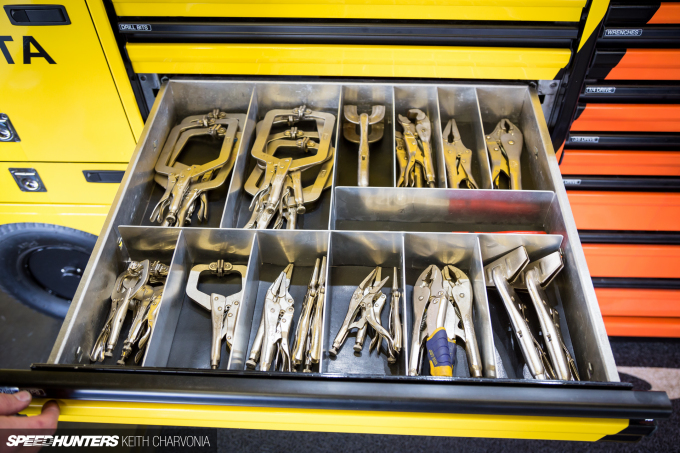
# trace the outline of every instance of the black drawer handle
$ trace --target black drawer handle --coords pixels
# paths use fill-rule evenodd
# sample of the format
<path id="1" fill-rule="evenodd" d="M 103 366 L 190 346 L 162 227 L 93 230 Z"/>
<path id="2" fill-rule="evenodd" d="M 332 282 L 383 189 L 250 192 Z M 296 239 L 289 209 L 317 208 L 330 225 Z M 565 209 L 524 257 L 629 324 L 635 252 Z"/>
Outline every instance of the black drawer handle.
<path id="1" fill-rule="evenodd" d="M 22 26 L 49 25 L 69 25 L 71 22 L 64 6 L 60 5 L 5 5 L 4 8 L 12 25 Z"/>
<path id="2" fill-rule="evenodd" d="M 83 173 L 87 182 L 94 183 L 119 183 L 122 181 L 125 171 L 92 171 L 84 170 Z"/>

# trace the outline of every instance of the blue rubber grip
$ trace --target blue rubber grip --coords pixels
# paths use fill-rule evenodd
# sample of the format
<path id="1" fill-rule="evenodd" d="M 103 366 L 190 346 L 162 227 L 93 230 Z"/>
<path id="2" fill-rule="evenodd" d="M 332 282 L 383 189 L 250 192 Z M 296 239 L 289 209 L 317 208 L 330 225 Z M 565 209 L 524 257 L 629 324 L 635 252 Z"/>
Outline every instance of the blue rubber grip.
<path id="1" fill-rule="evenodd" d="M 430 374 L 433 376 L 452 376 L 453 366 L 453 362 L 451 358 L 449 346 L 449 339 L 444 327 L 440 327 L 427 339 L 426 344 L 430 366 Z"/>

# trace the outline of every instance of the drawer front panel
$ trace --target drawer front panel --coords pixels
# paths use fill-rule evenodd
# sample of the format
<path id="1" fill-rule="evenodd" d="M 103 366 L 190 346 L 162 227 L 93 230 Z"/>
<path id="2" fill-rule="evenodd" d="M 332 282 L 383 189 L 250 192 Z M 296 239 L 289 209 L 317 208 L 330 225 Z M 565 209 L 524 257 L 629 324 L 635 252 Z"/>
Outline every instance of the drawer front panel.
<path id="1" fill-rule="evenodd" d="M 643 317 L 680 318 L 680 291 L 676 290 L 653 289 L 609 288 L 596 288 L 595 291 L 597 295 L 600 308 L 604 317 Z"/>
<path id="2" fill-rule="evenodd" d="M 578 228 L 585 230 L 610 230 L 677 231 L 680 217 L 680 194 L 674 193 L 607 192 L 570 191 L 568 194 L 571 208 Z"/>
<path id="3" fill-rule="evenodd" d="M 579 150 L 569 149 L 564 151 L 564 156 L 560 165 L 560 170 L 563 175 L 604 175 L 619 176 L 623 175 L 640 176 L 680 176 L 680 152 L 650 151 L 615 151 L 593 150 Z"/>
<path id="4" fill-rule="evenodd" d="M 591 276 L 598 277 L 645 278 L 680 278 L 680 268 L 676 265 L 680 260 L 680 246 L 668 245 L 644 245 L 622 244 L 582 244 Z"/>
<path id="5" fill-rule="evenodd" d="M 13 162 L 0 162 L 0 203 L 54 203 L 77 204 L 106 205 L 112 203 L 118 189 L 119 183 L 93 182 L 88 182 L 88 179 L 93 180 L 102 179 L 99 174 L 108 175 L 104 172 L 125 171 L 127 164 L 76 163 Z M 18 168 L 27 168 L 34 169 L 38 174 L 44 185 L 45 191 L 36 192 L 22 191 L 9 170 Z M 97 172 L 97 177 L 91 174 Z"/>
<path id="6" fill-rule="evenodd" d="M 576 118 L 572 124 L 571 131 L 595 131 L 618 132 L 680 132 L 680 105 L 655 105 L 633 104 L 590 104 L 579 108 Z"/>
<path id="7" fill-rule="evenodd" d="M 81 205 L 59 204 L 45 204 L 33 203 L 29 204 L 9 203 L 0 203 L 0 224 L 31 222 L 53 224 L 67 227 L 87 232 L 99 236 L 111 207 L 110 205 Z"/>

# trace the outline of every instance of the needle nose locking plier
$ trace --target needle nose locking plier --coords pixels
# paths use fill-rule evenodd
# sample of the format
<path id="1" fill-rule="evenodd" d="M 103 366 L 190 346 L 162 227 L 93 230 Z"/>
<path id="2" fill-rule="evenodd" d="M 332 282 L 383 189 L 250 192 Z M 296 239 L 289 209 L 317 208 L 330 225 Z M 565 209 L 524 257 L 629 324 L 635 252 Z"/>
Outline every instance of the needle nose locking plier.
<path id="1" fill-rule="evenodd" d="M 246 366 L 250 369 L 255 369 L 258 363 L 260 371 L 268 371 L 274 359 L 275 347 L 277 351 L 276 358 L 281 357 L 281 371 L 292 371 L 292 363 L 289 345 L 289 338 L 294 312 L 294 301 L 289 292 L 293 269 L 293 264 L 289 264 L 281 273 L 267 291 L 260 323 Z"/>
<path id="2" fill-rule="evenodd" d="M 444 155 L 449 181 L 449 187 L 454 188 L 465 188 L 474 189 L 478 188 L 477 184 L 472 174 L 471 158 L 472 154 L 470 149 L 466 148 L 462 141 L 455 119 L 451 119 L 447 124 L 443 132 L 443 137 Z M 453 135 L 453 141 L 449 143 L 449 137 Z"/>
<path id="3" fill-rule="evenodd" d="M 523 136 L 521 131 L 512 123 L 506 118 L 500 120 L 491 134 L 485 136 L 488 152 L 489 152 L 493 186 L 497 189 L 500 188 L 501 176 L 503 175 L 510 180 L 510 189 L 515 190 L 522 190 L 521 178 L 520 159 L 523 146 Z"/>
<path id="4" fill-rule="evenodd" d="M 385 338 L 388 344 L 389 362 L 392 363 L 396 362 L 396 355 L 393 338 L 390 334 L 381 324 L 379 317 L 387 297 L 380 291 L 390 277 L 380 280 L 382 268 L 376 267 L 361 283 L 354 292 L 349 304 L 346 316 L 336 336 L 329 353 L 335 356 L 345 341 L 351 329 L 358 329 L 354 347 L 355 352 L 361 352 L 366 335 L 368 326 L 373 328 L 376 336 L 372 344 L 377 345 L 379 350 L 381 340 L 378 338 Z"/>
<path id="5" fill-rule="evenodd" d="M 234 265 L 223 260 L 219 260 L 213 263 L 197 265 L 192 268 L 187 282 L 186 291 L 187 295 L 205 309 L 211 312 L 212 327 L 211 368 L 216 370 L 219 366 L 221 351 L 221 341 L 225 336 L 228 348 L 232 347 L 237 319 L 240 309 L 247 267 L 242 265 Z M 204 272 L 211 272 L 219 277 L 223 277 L 231 273 L 237 273 L 241 275 L 241 291 L 226 297 L 215 293 L 208 295 L 198 290 L 199 275 Z"/>

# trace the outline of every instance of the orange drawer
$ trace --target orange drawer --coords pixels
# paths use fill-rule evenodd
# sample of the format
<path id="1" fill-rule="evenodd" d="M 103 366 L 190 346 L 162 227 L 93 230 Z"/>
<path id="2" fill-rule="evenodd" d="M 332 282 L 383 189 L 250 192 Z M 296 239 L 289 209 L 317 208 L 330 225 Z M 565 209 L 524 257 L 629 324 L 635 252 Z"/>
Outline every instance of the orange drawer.
<path id="1" fill-rule="evenodd" d="M 562 175 L 611 175 L 626 176 L 630 175 L 641 176 L 680 176 L 680 152 L 647 151 L 566 150 L 565 154 L 560 165 Z"/>
<path id="2" fill-rule="evenodd" d="M 680 231 L 680 193 L 628 192 L 580 191 L 568 191 L 568 195 L 577 228 L 583 230 L 631 230 L 654 231 Z"/>
<path id="3" fill-rule="evenodd" d="M 680 132 L 680 105 L 629 104 L 587 104 L 571 125 L 571 131 L 595 131 L 618 132 Z M 680 60 L 680 53 L 676 56 Z"/>
<path id="4" fill-rule="evenodd" d="M 680 278 L 680 245 L 616 244 L 582 244 L 591 277 L 647 278 Z"/>
<path id="5" fill-rule="evenodd" d="M 653 16 L 647 23 L 650 24 L 680 24 L 680 3 L 667 3 L 663 2 L 665 3 L 661 3 L 659 8 Z"/>
<path id="6" fill-rule="evenodd" d="M 680 318 L 633 317 L 602 316 L 604 321 L 607 333 L 610 336 L 656 337 L 662 337 L 675 338 L 680 337 Z"/>
<path id="7" fill-rule="evenodd" d="M 654 289 L 603 288 L 597 288 L 595 289 L 602 316 L 625 317 L 670 317 L 680 318 L 680 290 Z"/>
<path id="8" fill-rule="evenodd" d="M 609 72 L 605 78 L 607 80 L 680 80 L 680 49 L 628 49 L 618 63 Z"/>

